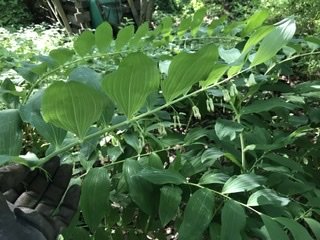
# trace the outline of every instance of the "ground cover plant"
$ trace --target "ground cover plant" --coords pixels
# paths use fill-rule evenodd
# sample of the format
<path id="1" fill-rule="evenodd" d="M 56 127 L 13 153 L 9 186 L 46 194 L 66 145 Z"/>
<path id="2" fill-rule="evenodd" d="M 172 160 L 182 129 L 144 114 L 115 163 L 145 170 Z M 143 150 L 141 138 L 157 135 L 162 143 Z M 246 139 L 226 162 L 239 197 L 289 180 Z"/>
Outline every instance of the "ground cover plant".
<path id="1" fill-rule="evenodd" d="M 94 31 L 84 31 L 74 42 L 73 46 L 54 49 L 46 56 L 41 56 L 22 68 L 23 84 L 17 87 L 9 78 L 2 82 L 0 95 L 6 108 L 0 111 L 0 164 L 15 162 L 35 168 L 57 155 L 64 161 L 74 165 L 74 181 L 83 185 L 79 213 L 61 238 L 70 239 L 167 239 L 166 231 L 182 240 L 209 239 L 307 239 L 320 239 L 320 190 L 318 172 L 320 107 L 319 102 L 319 79 L 294 84 L 289 77 L 296 60 L 305 56 L 319 56 L 320 39 L 316 37 L 295 38 L 296 25 L 293 18 L 286 18 L 274 24 L 265 24 L 269 12 L 259 11 L 244 21 L 229 22 L 226 18 L 214 19 L 207 25 L 204 20 L 206 10 L 200 9 L 193 16 L 183 19 L 177 27 L 170 18 L 165 18 L 157 28 L 151 31 L 145 23 L 135 31 L 133 26 L 123 27 L 113 41 L 111 25 L 104 23 Z"/>

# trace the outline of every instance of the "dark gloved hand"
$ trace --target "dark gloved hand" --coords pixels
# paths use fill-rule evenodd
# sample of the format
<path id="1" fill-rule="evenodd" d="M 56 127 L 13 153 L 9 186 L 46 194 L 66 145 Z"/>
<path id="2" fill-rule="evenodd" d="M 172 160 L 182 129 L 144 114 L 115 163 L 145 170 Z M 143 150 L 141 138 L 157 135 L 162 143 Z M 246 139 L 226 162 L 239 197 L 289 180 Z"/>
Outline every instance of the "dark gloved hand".
<path id="1" fill-rule="evenodd" d="M 52 240 L 56 239 L 61 230 L 67 226 L 75 214 L 78 206 L 80 194 L 80 187 L 76 185 L 71 186 L 66 192 L 72 173 L 72 166 L 68 165 L 60 165 L 60 158 L 53 158 L 43 166 L 43 170 L 38 169 L 31 172 L 27 167 L 20 165 L 12 165 L 0 168 L 0 240 Z"/>

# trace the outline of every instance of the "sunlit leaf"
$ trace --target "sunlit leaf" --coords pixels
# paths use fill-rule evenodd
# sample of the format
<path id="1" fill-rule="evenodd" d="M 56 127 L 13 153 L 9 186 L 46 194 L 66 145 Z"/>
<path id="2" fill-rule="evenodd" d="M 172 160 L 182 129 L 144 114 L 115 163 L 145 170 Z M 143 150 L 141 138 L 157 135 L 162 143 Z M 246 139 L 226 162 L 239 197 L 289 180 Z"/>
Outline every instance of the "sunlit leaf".
<path id="1" fill-rule="evenodd" d="M 195 12 L 191 24 L 190 22 L 191 33 L 194 37 L 196 35 L 200 27 L 200 26 L 203 22 L 203 20 L 206 14 L 206 8 L 201 8 Z"/>
<path id="2" fill-rule="evenodd" d="M 220 79 L 226 72 L 228 69 L 230 67 L 224 64 L 215 64 L 214 66 L 213 64 L 213 69 L 210 73 L 208 77 L 205 81 L 201 81 L 200 84 L 203 88 L 213 84 L 217 83 Z"/>
<path id="3" fill-rule="evenodd" d="M 236 203 L 232 200 L 227 200 L 224 205 L 221 212 L 221 240 L 242 240 L 241 233 L 241 232 L 244 228 L 246 224 L 246 218 L 247 218 L 244 210 L 242 206 L 241 205 Z M 231 225 L 232 227 L 232 232 L 230 229 Z"/>
<path id="4" fill-rule="evenodd" d="M 263 39 L 257 52 L 251 64 L 251 66 L 255 66 L 262 63 L 267 61 L 277 54 L 276 53 L 293 37 L 293 36 L 296 30 L 296 26 L 295 21 L 291 18 L 287 18 L 276 24 L 276 28 L 272 31 Z"/>
<path id="5" fill-rule="evenodd" d="M 71 50 L 66 48 L 57 48 L 59 49 L 55 49 L 51 51 L 50 50 L 49 56 L 53 58 L 59 65 L 61 65 L 65 63 L 70 60 L 73 56 L 74 55 L 74 51 Z"/>
<path id="6" fill-rule="evenodd" d="M 246 22 L 246 25 L 241 34 L 242 36 L 246 36 L 247 35 L 257 28 L 261 26 L 266 19 L 268 18 L 269 14 L 267 10 L 258 10 L 260 11 L 256 11 L 251 17 L 250 16 Z"/>
<path id="7" fill-rule="evenodd" d="M 120 51 L 125 45 L 129 43 L 129 40 L 133 37 L 134 33 L 134 27 L 132 24 L 121 29 L 118 33 L 117 37 L 115 41 L 115 49 L 118 51 Z"/>
<path id="8" fill-rule="evenodd" d="M 103 168 L 92 168 L 88 173 L 83 181 L 80 201 L 80 205 L 82 212 L 83 216 L 91 231 L 94 231 L 98 226 L 101 220 L 106 213 L 109 203 L 109 196 L 111 185 L 107 170 Z"/>
<path id="9" fill-rule="evenodd" d="M 156 63 L 148 57 L 142 53 L 134 53 L 125 58 L 116 71 L 106 76 L 103 81 L 103 87 L 106 92 L 117 105 L 120 109 L 123 112 L 130 118 L 143 106 L 146 100 L 147 96 L 153 92 L 158 90 L 160 78 L 160 74 L 158 69 Z"/>
<path id="10" fill-rule="evenodd" d="M 241 55 L 240 50 L 239 50 L 235 48 L 228 49 L 224 49 L 224 48 L 220 46 L 218 50 L 219 51 L 219 55 L 227 64 L 232 65 L 238 60 Z"/>
<path id="11" fill-rule="evenodd" d="M 82 139 L 91 125 L 100 118 L 105 104 L 104 102 L 105 96 L 99 92 L 81 83 L 71 81 L 69 82 L 55 82 L 46 89 L 42 101 L 42 114 L 45 121 L 51 123 L 56 126 L 72 132 Z"/>
<path id="12" fill-rule="evenodd" d="M 149 31 L 149 22 L 146 22 L 139 26 L 139 27 L 134 35 L 134 37 L 130 40 L 129 45 L 132 47 L 136 47 L 140 46 L 141 43 L 143 43 L 143 37 L 146 36 Z"/>
<path id="13" fill-rule="evenodd" d="M 240 192 L 249 191 L 261 186 L 266 182 L 266 178 L 251 173 L 249 174 L 245 174 L 239 175 L 229 179 L 225 184 L 222 189 L 222 193 L 226 194 Z"/>
<path id="14" fill-rule="evenodd" d="M 105 53 L 111 42 L 113 37 L 113 33 L 111 25 L 107 22 L 104 22 L 98 26 L 95 32 L 95 43 L 100 53 Z"/>
<path id="15" fill-rule="evenodd" d="M 182 198 L 182 191 L 180 188 L 176 187 L 167 186 L 163 186 L 160 190 L 160 198 L 159 211 L 159 215 L 162 226 L 164 226 L 168 224 L 176 215 Z"/>
<path id="16" fill-rule="evenodd" d="M 79 37 L 74 41 L 74 48 L 77 53 L 81 56 L 84 56 L 90 53 L 93 49 L 94 43 L 95 43 L 95 39 L 94 35 L 91 31 L 87 30 L 85 30 L 85 31 L 81 33 Z"/>
<path id="17" fill-rule="evenodd" d="M 215 201 L 215 197 L 213 193 L 208 189 L 204 188 L 200 189 L 193 193 L 187 204 L 184 214 L 182 222 L 179 229 L 179 240 L 200 240 L 204 231 L 206 230 L 210 223 L 213 217 L 214 211 Z"/>
<path id="18" fill-rule="evenodd" d="M 276 206 L 285 206 L 291 201 L 287 198 L 279 196 L 276 192 L 270 189 L 262 189 L 253 193 L 249 198 L 246 205 L 251 206 L 271 205 Z"/>
<path id="19" fill-rule="evenodd" d="M 171 101 L 180 95 L 185 94 L 189 91 L 193 84 L 207 79 L 210 73 L 213 68 L 213 65 L 218 58 L 218 51 L 216 45 L 209 45 L 204 47 L 197 52 L 192 54 L 188 53 L 181 53 L 174 57 L 170 65 L 169 69 L 168 78 L 163 81 L 162 86 L 162 90 L 164 95 L 167 102 Z"/>

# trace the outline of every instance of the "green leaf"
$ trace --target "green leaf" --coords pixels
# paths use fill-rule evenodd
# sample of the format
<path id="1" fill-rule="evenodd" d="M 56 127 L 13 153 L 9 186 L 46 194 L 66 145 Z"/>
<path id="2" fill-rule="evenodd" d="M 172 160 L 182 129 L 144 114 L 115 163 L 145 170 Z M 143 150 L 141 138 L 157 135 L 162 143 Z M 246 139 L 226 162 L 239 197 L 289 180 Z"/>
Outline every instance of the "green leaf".
<path id="1" fill-rule="evenodd" d="M 93 49 L 94 43 L 95 43 L 95 39 L 94 35 L 91 31 L 87 30 L 85 30 L 85 31 L 81 33 L 79 37 L 74 41 L 74 48 L 77 53 L 78 54 L 83 57 L 84 56 L 90 53 Z"/>
<path id="2" fill-rule="evenodd" d="M 68 81 L 74 81 L 82 83 L 95 89 L 96 90 L 101 91 L 101 84 L 102 78 L 101 74 L 100 74 L 93 70 L 85 66 L 80 66 L 74 69 L 73 69 L 69 75 L 69 77 Z"/>
<path id="3" fill-rule="evenodd" d="M 274 219 L 283 225 L 290 231 L 292 235 L 295 240 L 313 240 L 313 239 L 309 234 L 307 230 L 300 224 L 295 221 L 295 220 L 287 218 L 281 217 L 279 217 Z"/>
<path id="4" fill-rule="evenodd" d="M 247 219 L 245 212 L 243 208 L 240 204 L 236 203 L 232 200 L 227 200 L 224 205 L 221 212 L 221 240 L 242 240 L 241 233 L 244 229 L 246 224 L 246 217 Z M 232 230 L 229 230 L 231 226 Z"/>
<path id="5" fill-rule="evenodd" d="M 8 155 L 15 156 L 19 155 L 22 147 L 22 122 L 19 113 L 20 112 L 16 109 L 9 109 L 5 110 L 1 110 L 0 113 L 0 155 Z"/>
<path id="6" fill-rule="evenodd" d="M 243 49 L 242 54 L 243 55 L 245 55 L 257 44 L 270 33 L 274 30 L 275 30 L 275 26 L 263 26 L 259 28 L 250 36 L 250 37 L 246 43 Z"/>
<path id="7" fill-rule="evenodd" d="M 118 33 L 117 38 L 115 42 L 115 47 L 116 51 L 120 51 L 124 46 L 128 44 L 130 39 L 133 37 L 134 33 L 134 27 L 132 24 L 121 29 Z"/>
<path id="8" fill-rule="evenodd" d="M 139 172 L 138 172 L 136 176 L 138 176 L 154 184 L 160 185 L 167 184 L 174 184 L 178 185 L 186 182 L 186 179 L 179 173 L 175 171 L 170 169 L 171 170 L 152 168 L 144 168 L 144 169 Z"/>
<path id="9" fill-rule="evenodd" d="M 159 214 L 160 220 L 163 227 L 167 225 L 176 215 L 182 198 L 181 195 L 182 195 L 182 191 L 181 189 L 177 187 L 167 186 L 163 186 L 160 190 L 160 195 Z"/>
<path id="10" fill-rule="evenodd" d="M 171 17 L 166 17 L 162 19 L 161 24 L 161 33 L 163 36 L 164 37 L 169 36 L 172 30 L 172 28 L 173 22 Z"/>
<path id="11" fill-rule="evenodd" d="M 24 165 L 30 168 L 31 169 L 35 169 L 35 167 L 38 167 L 44 163 L 38 160 L 40 159 L 34 154 L 29 152 L 27 154 L 18 156 L 0 155 L 0 166 L 4 164 L 9 162 L 19 164 Z"/>
<path id="12" fill-rule="evenodd" d="M 246 21 L 246 25 L 241 34 L 242 38 L 243 37 L 249 34 L 254 30 L 262 25 L 265 20 L 269 17 L 269 12 L 266 10 L 260 10 L 258 11 L 257 11 Z"/>
<path id="13" fill-rule="evenodd" d="M 194 15 L 192 21 L 190 25 L 191 29 L 191 35 L 194 36 L 196 35 L 200 27 L 200 26 L 203 22 L 203 20 L 206 14 L 206 8 L 202 8 L 198 10 L 194 13 Z"/>
<path id="14" fill-rule="evenodd" d="M 201 162 L 203 163 L 210 160 L 216 160 L 225 154 L 220 150 L 219 149 L 214 147 L 209 147 L 211 148 L 206 149 L 201 156 Z"/>
<path id="15" fill-rule="evenodd" d="M 134 53 L 127 56 L 120 65 L 118 69 L 114 72 L 106 76 L 103 80 L 103 87 L 107 94 L 128 117 L 128 118 L 132 118 L 133 116 L 145 103 L 147 96 L 151 93 L 158 90 L 160 78 L 160 75 L 156 63 L 148 57 L 142 53 Z"/>
<path id="16" fill-rule="evenodd" d="M 71 50 L 66 48 L 57 48 L 59 49 L 55 49 L 51 51 L 50 50 L 49 56 L 53 59 L 60 65 L 62 65 L 72 59 L 73 55 L 74 55 L 74 51 Z"/>
<path id="17" fill-rule="evenodd" d="M 174 57 L 170 65 L 168 74 L 168 78 L 163 81 L 162 86 L 162 90 L 164 95 L 167 102 L 171 101 L 177 97 L 182 94 L 186 94 L 190 89 L 192 85 L 200 81 L 206 80 L 213 67 L 214 62 L 218 60 L 218 51 L 216 45 L 209 45 L 204 47 L 197 52 L 192 54 L 188 53 L 181 53 Z"/>
<path id="18" fill-rule="evenodd" d="M 261 186 L 266 182 L 266 178 L 251 173 L 249 174 L 245 174 L 239 175 L 229 179 L 225 184 L 223 187 L 222 192 L 224 194 L 235 193 L 240 192 L 249 191 Z"/>
<path id="19" fill-rule="evenodd" d="M 111 183 L 106 168 L 100 167 L 102 168 L 92 168 L 88 173 L 83 181 L 82 186 L 80 202 L 80 205 L 85 222 L 86 222 L 93 233 L 106 213 L 109 203 L 109 196 L 111 187 Z"/>
<path id="20" fill-rule="evenodd" d="M 247 204 L 249 206 L 259 206 L 264 205 L 283 206 L 287 206 L 290 201 L 289 199 L 284 197 L 280 197 L 274 190 L 268 189 L 262 189 L 253 193 L 249 198 Z"/>
<path id="21" fill-rule="evenodd" d="M 225 183 L 230 177 L 227 175 L 223 173 L 211 172 L 209 172 L 205 174 L 200 178 L 199 183 L 200 185 L 211 184 L 225 184 Z"/>
<path id="22" fill-rule="evenodd" d="M 42 101 L 42 114 L 45 121 L 51 123 L 56 126 L 72 132 L 82 139 L 84 138 L 89 127 L 100 118 L 105 104 L 104 102 L 105 96 L 99 92 L 81 83 L 72 81 L 70 82 L 55 82 L 46 89 Z"/>
<path id="23" fill-rule="evenodd" d="M 177 36 L 180 37 L 185 34 L 185 32 L 189 30 L 191 22 L 192 22 L 192 18 L 190 17 L 186 17 L 188 18 L 184 18 L 182 19 L 177 31 Z"/>
<path id="24" fill-rule="evenodd" d="M 134 37 L 130 40 L 129 45 L 133 47 L 139 47 L 142 42 L 143 44 L 143 37 L 146 36 L 149 31 L 149 22 L 146 22 L 139 26 L 139 27 L 134 35 Z"/>
<path id="25" fill-rule="evenodd" d="M 270 98 L 272 99 L 259 100 L 255 100 L 254 102 L 247 106 L 243 107 L 241 111 L 241 115 L 249 114 L 254 113 L 258 113 L 272 110 L 276 108 L 283 108 L 287 109 L 292 110 L 297 106 L 295 105 L 287 102 L 279 98 Z"/>
<path id="26" fill-rule="evenodd" d="M 179 240 L 200 240 L 204 231 L 207 229 L 214 215 L 215 198 L 214 194 L 208 189 L 204 188 L 200 189 L 193 193 L 186 206 L 182 222 L 179 229 Z"/>
<path id="27" fill-rule="evenodd" d="M 237 61 L 241 55 L 240 50 L 239 50 L 235 48 L 227 49 L 227 50 L 220 46 L 218 50 L 219 54 L 219 55 L 226 63 L 230 65 L 234 65 L 235 61 L 236 63 Z"/>
<path id="28" fill-rule="evenodd" d="M 95 43 L 100 53 L 105 53 L 110 45 L 110 44 L 112 41 L 113 37 L 113 33 L 111 25 L 107 22 L 104 22 L 98 26 L 95 32 Z"/>
<path id="29" fill-rule="evenodd" d="M 270 217 L 263 214 L 262 213 L 261 217 L 269 234 L 270 238 L 270 240 L 290 240 L 285 232 L 276 221 L 271 218 Z"/>
<path id="30" fill-rule="evenodd" d="M 234 121 L 224 119 L 220 119 L 220 117 L 216 122 L 215 127 L 215 131 L 217 135 L 220 140 L 229 140 L 231 141 L 235 139 L 236 138 L 236 134 L 242 132 L 244 129 L 244 127 L 240 124 Z"/>
<path id="31" fill-rule="evenodd" d="M 125 135 L 123 136 L 126 143 L 135 149 L 138 154 L 140 154 L 142 150 L 142 146 L 140 141 L 137 135 L 138 134 L 133 134 L 125 133 L 127 134 L 123 134 Z"/>
<path id="32" fill-rule="evenodd" d="M 132 200 L 142 211 L 151 216 L 155 213 L 158 199 L 154 199 L 158 196 L 157 195 L 151 183 L 142 178 L 136 175 L 142 170 L 142 166 L 136 161 L 131 159 L 127 159 L 123 165 L 123 173 L 129 190 L 129 194 Z"/>
<path id="33" fill-rule="evenodd" d="M 291 18 L 287 18 L 276 24 L 276 28 L 265 37 L 261 43 L 259 48 L 251 64 L 251 66 L 255 66 L 259 64 L 263 63 L 274 57 L 279 50 L 288 43 L 288 42 L 293 36 L 295 32 L 296 28 L 296 26 L 295 21 Z"/>
<path id="34" fill-rule="evenodd" d="M 38 133 L 45 138 L 45 139 L 56 147 L 61 145 L 66 136 L 67 132 L 67 131 L 64 130 L 44 121 L 43 117 L 42 117 L 40 109 L 41 109 L 41 104 L 44 92 L 44 89 L 40 90 L 38 90 L 35 94 L 31 96 L 25 105 L 20 106 L 20 115 L 23 121 L 29 123 L 34 127 L 35 127 Z"/>
<path id="35" fill-rule="evenodd" d="M 319 240 L 320 238 L 320 223 L 314 219 L 308 218 L 304 218 L 304 220 L 308 225 L 312 231 L 314 235 L 316 238 L 316 240 Z"/>
<path id="36" fill-rule="evenodd" d="M 208 77 L 205 81 L 201 81 L 200 84 L 200 86 L 204 88 L 210 85 L 217 83 L 220 79 L 226 72 L 228 69 L 230 67 L 224 64 L 220 64 L 218 63 L 213 65 L 213 68 Z"/>

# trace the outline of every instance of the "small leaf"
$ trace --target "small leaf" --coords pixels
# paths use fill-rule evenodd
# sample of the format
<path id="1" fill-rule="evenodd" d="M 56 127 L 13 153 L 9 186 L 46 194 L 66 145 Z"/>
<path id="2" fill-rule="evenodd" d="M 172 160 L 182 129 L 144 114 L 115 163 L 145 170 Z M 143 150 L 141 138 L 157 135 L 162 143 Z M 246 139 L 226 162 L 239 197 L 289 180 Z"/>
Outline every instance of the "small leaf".
<path id="1" fill-rule="evenodd" d="M 132 118 L 135 113 L 144 105 L 147 97 L 153 92 L 158 90 L 160 79 L 160 75 L 156 63 L 148 57 L 142 53 L 133 53 L 125 58 L 116 71 L 110 74 L 105 77 L 102 84 L 104 89 L 108 95 L 128 117 L 128 118 Z"/>
<path id="2" fill-rule="evenodd" d="M 297 106 L 293 105 L 295 104 L 289 103 L 279 98 L 272 98 L 270 99 L 260 100 L 256 100 L 252 103 L 242 108 L 241 113 L 242 115 L 254 113 L 258 113 L 272 110 L 275 108 L 285 108 L 291 110 L 295 108 Z"/>
<path id="3" fill-rule="evenodd" d="M 147 34 L 149 31 L 149 22 L 146 22 L 139 26 L 139 27 L 134 35 L 134 37 L 130 40 L 129 45 L 133 47 L 138 47 L 143 43 L 143 39 Z"/>
<path id="4" fill-rule="evenodd" d="M 183 183 L 186 181 L 184 177 L 180 174 L 177 172 L 173 170 L 160 169 L 154 168 L 144 168 L 144 169 L 139 172 L 138 172 L 136 176 L 138 176 L 154 184 L 160 185 L 167 184 L 174 184 L 178 185 Z"/>
<path id="5" fill-rule="evenodd" d="M 80 201 L 80 205 L 82 212 L 83 216 L 91 231 L 95 232 L 95 230 L 106 213 L 109 202 L 109 197 L 111 185 L 107 170 L 104 168 L 92 168 L 88 173 L 83 181 Z"/>
<path id="6" fill-rule="evenodd" d="M 214 194 L 208 189 L 204 188 L 196 191 L 190 198 L 185 209 L 183 219 L 179 229 L 179 240 L 200 240 L 204 231 L 207 229 L 214 215 L 215 198 Z"/>
<path id="7" fill-rule="evenodd" d="M 226 50 L 221 46 L 220 45 L 218 52 L 219 50 L 219 55 L 227 64 L 232 65 L 238 60 L 241 55 L 240 51 L 238 49 L 234 48 Z"/>
<path id="8" fill-rule="evenodd" d="M 112 41 L 113 37 L 113 33 L 111 25 L 107 22 L 104 22 L 98 26 L 95 32 L 95 43 L 100 53 L 105 53 L 110 45 L 110 44 Z"/>
<path id="9" fill-rule="evenodd" d="M 162 86 L 163 95 L 168 103 L 177 97 L 182 94 L 186 94 L 190 89 L 192 85 L 200 81 L 206 80 L 213 67 L 214 62 L 218 59 L 218 54 L 217 47 L 213 45 L 209 45 L 204 47 L 197 52 L 192 54 L 188 53 L 181 53 L 174 57 L 170 65 L 169 69 L 168 78 L 163 81 Z"/>
<path id="10" fill-rule="evenodd" d="M 123 134 L 125 135 L 123 136 L 126 143 L 135 149 L 138 154 L 140 154 L 142 150 L 141 142 L 140 141 L 137 135 L 138 134 L 133 134 L 125 133 L 127 134 Z"/>
<path id="11" fill-rule="evenodd" d="M 182 198 L 181 195 L 182 195 L 182 191 L 180 188 L 176 187 L 167 186 L 163 186 L 160 190 L 160 195 L 159 214 L 160 220 L 163 227 L 167 225 L 176 215 Z"/>
<path id="12" fill-rule="evenodd" d="M 287 206 L 290 201 L 289 199 L 284 197 L 280 197 L 276 192 L 270 189 L 262 189 L 253 193 L 249 198 L 247 204 L 249 206 L 259 206 L 264 205 L 283 206 Z"/>
<path id="13" fill-rule="evenodd" d="M 46 89 L 42 101 L 42 114 L 45 121 L 51 123 L 56 126 L 72 132 L 82 139 L 91 125 L 100 118 L 104 107 L 104 102 L 105 96 L 99 92 L 81 83 L 72 81 L 67 83 L 61 82 L 55 82 Z"/>
<path id="14" fill-rule="evenodd" d="M 189 30 L 191 22 L 192 22 L 192 18 L 190 17 L 186 17 L 188 18 L 184 18 L 182 19 L 177 31 L 178 38 L 179 37 L 180 37 L 185 34 L 185 32 Z"/>
<path id="15" fill-rule="evenodd" d="M 270 238 L 270 240 L 290 240 L 285 232 L 276 221 L 271 218 L 270 217 L 263 214 L 262 213 L 261 217 L 269 234 Z"/>
<path id="16" fill-rule="evenodd" d="M 201 157 L 201 162 L 203 163 L 209 160 L 216 160 L 225 154 L 220 150 L 219 149 L 214 147 L 209 147 L 211 148 L 206 149 L 203 153 Z"/>
<path id="17" fill-rule="evenodd" d="M 262 25 L 265 20 L 269 17 L 269 12 L 266 10 L 260 10 L 258 11 L 257 11 L 246 21 L 246 25 L 241 34 L 242 38 L 243 37 L 249 34 L 254 30 Z"/>
<path id="18" fill-rule="evenodd" d="M 130 39 L 133 37 L 134 33 L 134 27 L 132 24 L 121 29 L 118 33 L 117 38 L 115 42 L 115 47 L 116 51 L 120 51 L 124 46 L 128 44 Z"/>
<path id="19" fill-rule="evenodd" d="M 53 59 L 60 65 L 62 65 L 72 59 L 73 55 L 74 55 L 74 51 L 71 50 L 66 48 L 57 48 L 59 49 L 55 49 L 51 51 L 50 50 L 49 56 Z"/>
<path id="20" fill-rule="evenodd" d="M 314 235 L 316 238 L 316 240 L 319 240 L 320 238 L 320 223 L 314 219 L 308 218 L 304 218 L 304 220 L 308 225 L 312 231 Z"/>
<path id="21" fill-rule="evenodd" d="M 211 172 L 210 172 L 205 174 L 200 178 L 199 183 L 200 185 L 211 184 L 225 184 L 225 182 L 231 177 L 223 173 Z"/>
<path id="22" fill-rule="evenodd" d="M 231 141 L 235 139 L 236 138 L 236 134 L 242 132 L 244 129 L 244 127 L 240 124 L 236 122 L 230 120 L 222 119 L 218 119 L 216 122 L 215 127 L 215 131 L 217 135 L 220 140 L 226 140 L 226 139 Z"/>
<path id="23" fill-rule="evenodd" d="M 241 205 L 236 203 L 232 200 L 227 200 L 224 205 L 221 212 L 221 240 L 242 240 L 241 233 L 243 230 L 246 224 L 246 218 L 247 218 L 244 210 L 242 206 Z M 232 231 L 231 232 L 230 227 L 232 227 Z"/>
<path id="24" fill-rule="evenodd" d="M 161 24 L 161 33 L 163 36 L 164 37 L 169 36 L 172 30 L 172 28 L 173 22 L 171 17 L 166 17 L 162 19 Z"/>
<path id="25" fill-rule="evenodd" d="M 157 195 L 151 183 L 140 177 L 136 175 L 142 170 L 142 166 L 136 161 L 131 159 L 129 159 L 124 162 L 123 167 L 123 173 L 127 184 L 129 189 L 129 194 L 132 200 L 142 211 L 151 216 L 155 213 L 157 203 L 158 199 L 154 199 L 158 196 Z"/>
<path id="26" fill-rule="evenodd" d="M 293 36 L 296 30 L 296 26 L 295 21 L 291 18 L 287 18 L 276 24 L 276 28 L 265 37 L 261 43 L 259 48 L 251 64 L 251 66 L 255 66 L 257 65 L 265 62 L 272 58 L 284 45 L 288 43 L 288 42 Z"/>
<path id="27" fill-rule="evenodd" d="M 261 186 L 266 182 L 266 178 L 251 173 L 249 174 L 245 174 L 239 175 L 233 178 L 231 178 L 227 181 L 223 187 L 222 192 L 222 193 L 226 194 L 240 192 L 249 191 Z"/>
<path id="28" fill-rule="evenodd" d="M 274 219 L 283 225 L 290 231 L 292 235 L 295 240 L 313 240 L 313 239 L 309 234 L 307 230 L 301 225 L 294 220 L 292 219 L 281 217 L 279 217 Z"/>
<path id="29" fill-rule="evenodd" d="M 206 8 L 202 8 L 198 10 L 194 13 L 194 15 L 192 21 L 190 25 L 191 29 L 191 35 L 194 36 L 196 35 L 200 27 L 200 26 L 203 22 L 203 20 L 206 14 Z"/>
<path id="30" fill-rule="evenodd" d="M 81 33 L 79 37 L 75 40 L 74 44 L 74 48 L 77 53 L 82 57 L 90 53 L 93 49 L 94 44 L 95 40 L 94 34 L 90 31 L 89 30 L 85 30 L 85 31 Z"/>
<path id="31" fill-rule="evenodd" d="M 0 113 L 0 155 L 8 155 L 15 156 L 19 155 L 22 147 L 22 122 L 19 113 L 20 112 L 16 109 L 9 109 L 5 110 L 1 110 Z"/>

